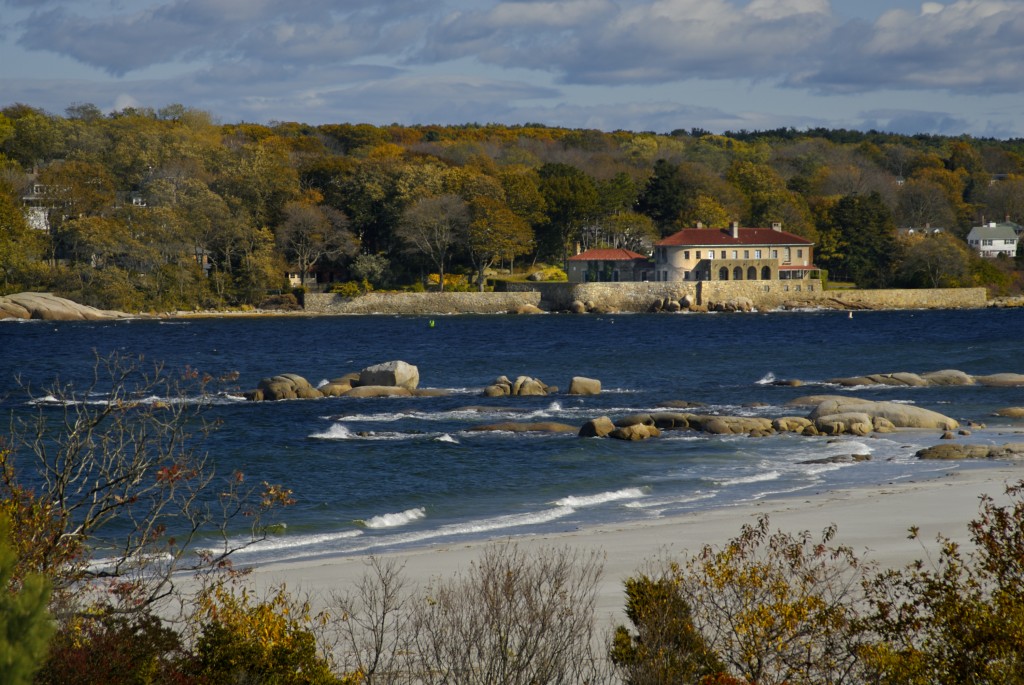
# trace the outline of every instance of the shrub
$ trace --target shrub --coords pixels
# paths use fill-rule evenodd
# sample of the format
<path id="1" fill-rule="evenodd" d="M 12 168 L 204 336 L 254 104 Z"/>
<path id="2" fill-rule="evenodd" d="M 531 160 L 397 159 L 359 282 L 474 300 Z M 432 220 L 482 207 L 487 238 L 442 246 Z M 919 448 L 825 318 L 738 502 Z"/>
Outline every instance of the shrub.
<path id="1" fill-rule="evenodd" d="M 609 655 L 627 685 L 667 685 L 697 682 L 699 678 L 720 673 L 724 667 L 693 625 L 690 608 L 679 591 L 678 565 L 669 564 L 669 574 L 656 577 L 643 575 L 625 580 L 625 589 L 627 598 L 626 613 L 634 632 L 621 625 L 616 629 Z"/>
<path id="2" fill-rule="evenodd" d="M 19 685 L 31 682 L 33 673 L 38 669 L 46 654 L 48 641 L 52 631 L 47 608 L 49 597 L 49 587 L 44 578 L 34 573 L 19 575 L 17 551 L 11 542 L 10 523 L 7 515 L 0 513 L 0 681 L 12 685 Z"/>
<path id="3" fill-rule="evenodd" d="M 904 568 L 879 574 L 866 586 L 873 611 L 866 623 L 881 639 L 866 652 L 868 662 L 875 670 L 874 682 L 892 685 L 975 683 L 988 684 L 1024 682 L 1024 480 L 1006 488 L 1011 503 L 998 508 L 991 497 L 982 497 L 979 517 L 968 524 L 973 551 L 965 555 L 956 543 L 940 535 L 941 552 L 936 564 L 929 566 L 920 560 Z M 917 538 L 917 529 L 911 528 L 911 538 Z"/>
<path id="4" fill-rule="evenodd" d="M 34 681 L 38 685 L 91 685 L 98 682 L 107 685 L 181 685 L 196 681 L 189 674 L 191 655 L 183 648 L 179 635 L 149 612 L 121 616 L 103 608 L 74 617 L 64 623 L 53 640 L 48 660 Z"/>
<path id="5" fill-rule="evenodd" d="M 327 659 L 318 649 L 316 633 L 325 623 L 326 616 L 311 616 L 309 603 L 294 600 L 281 585 L 265 599 L 257 599 L 246 588 L 236 591 L 223 583 L 217 583 L 205 591 L 200 598 L 198 619 L 200 624 L 196 653 L 197 673 L 212 683 L 236 683 L 255 682 L 279 685 L 354 685 L 360 681 L 359 674 L 340 679 L 333 674 Z"/>

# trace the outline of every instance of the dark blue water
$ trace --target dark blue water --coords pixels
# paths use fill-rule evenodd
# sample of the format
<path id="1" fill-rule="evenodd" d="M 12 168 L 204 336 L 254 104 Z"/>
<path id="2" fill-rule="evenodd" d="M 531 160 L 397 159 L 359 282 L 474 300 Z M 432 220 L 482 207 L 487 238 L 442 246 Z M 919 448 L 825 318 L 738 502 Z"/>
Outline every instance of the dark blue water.
<path id="1" fill-rule="evenodd" d="M 422 387 L 451 389 L 446 397 L 307 400 L 252 404 L 221 394 L 207 414 L 223 423 L 205 446 L 222 475 L 241 468 L 251 480 L 281 483 L 292 489 L 298 502 L 284 514 L 285 531 L 244 556 L 251 561 L 370 551 L 474 537 L 557 532 L 595 523 L 659 517 L 764 498 L 934 475 L 969 466 L 920 462 L 913 457 L 917 448 L 938 442 L 935 431 L 913 431 L 869 438 L 719 437 L 676 431 L 643 443 L 580 439 L 575 436 L 466 432 L 473 425 L 511 420 L 547 420 L 579 425 L 591 417 L 653 410 L 666 399 L 705 403 L 700 412 L 764 416 L 805 415 L 808 409 L 783 406 L 790 399 L 809 394 L 854 392 L 861 397 L 911 403 L 989 426 L 962 440 L 1001 444 L 1019 438 L 1024 425 L 990 416 L 995 408 L 1024 404 L 1024 389 L 979 387 L 843 390 L 827 383 L 830 378 L 879 372 L 959 369 L 974 375 L 1024 371 L 1024 310 L 923 312 L 816 312 L 726 315 L 506 316 L 434 317 L 435 326 L 417 317 L 240 318 L 96 323 L 0 322 L 0 393 L 5 414 L 36 411 L 18 391 L 15 376 L 38 389 L 55 380 L 86 382 L 95 358 L 115 352 L 163 361 L 172 372 L 189 367 L 217 375 L 238 371 L 237 389 L 253 388 L 262 377 L 292 371 L 316 383 L 383 361 L 401 359 L 419 367 Z M 499 375 L 529 375 L 565 389 L 574 374 L 601 379 L 605 391 L 597 397 L 483 398 L 481 389 Z M 870 454 L 872 460 L 848 465 L 809 465 L 805 460 L 844 454 Z M 801 379 L 803 387 L 773 386 L 772 379 Z"/>

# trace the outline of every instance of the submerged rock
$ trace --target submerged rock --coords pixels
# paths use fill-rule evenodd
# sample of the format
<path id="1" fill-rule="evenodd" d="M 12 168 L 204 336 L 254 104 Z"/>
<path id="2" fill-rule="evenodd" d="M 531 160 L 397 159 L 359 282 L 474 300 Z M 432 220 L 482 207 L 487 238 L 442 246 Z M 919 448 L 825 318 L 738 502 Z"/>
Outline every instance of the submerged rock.
<path id="1" fill-rule="evenodd" d="M 502 422 L 499 423 L 476 426 L 466 429 L 475 432 L 499 431 L 510 432 L 539 432 L 562 433 L 573 433 L 577 432 L 577 427 L 566 424 L 555 422 Z"/>

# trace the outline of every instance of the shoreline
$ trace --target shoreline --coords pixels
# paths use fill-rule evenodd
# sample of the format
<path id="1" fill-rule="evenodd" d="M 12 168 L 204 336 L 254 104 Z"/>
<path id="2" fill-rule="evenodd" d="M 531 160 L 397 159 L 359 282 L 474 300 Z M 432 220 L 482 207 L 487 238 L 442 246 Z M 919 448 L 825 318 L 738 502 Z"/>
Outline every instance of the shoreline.
<path id="1" fill-rule="evenodd" d="M 794 533 L 807 530 L 817 539 L 824 528 L 834 523 L 839 528 L 832 545 L 848 545 L 860 558 L 883 568 L 899 568 L 919 559 L 935 559 L 939 550 L 935 537 L 941 534 L 966 546 L 969 540 L 967 524 L 978 515 L 980 495 L 989 495 L 999 504 L 1006 504 L 1005 485 L 1024 480 L 1024 463 L 1002 461 L 987 468 L 951 469 L 935 478 L 837 490 L 825 490 L 808 495 L 770 499 L 649 521 L 588 527 L 562 533 L 497 537 L 486 540 L 447 543 L 369 555 L 335 556 L 254 566 L 247 580 L 261 591 L 283 584 L 291 591 L 310 595 L 315 604 L 354 589 L 366 570 L 369 557 L 398 562 L 410 589 L 426 586 L 436 579 L 465 573 L 488 545 L 510 540 L 526 551 L 566 546 L 585 552 L 595 550 L 605 554 L 604 574 L 599 585 L 595 618 L 601 628 L 611 628 L 625 621 L 623 582 L 640 571 L 646 562 L 667 555 L 675 559 L 698 552 L 706 544 L 719 547 L 738 535 L 742 526 L 767 514 L 771 529 Z M 909 527 L 917 526 L 920 532 L 918 540 L 907 539 Z"/>

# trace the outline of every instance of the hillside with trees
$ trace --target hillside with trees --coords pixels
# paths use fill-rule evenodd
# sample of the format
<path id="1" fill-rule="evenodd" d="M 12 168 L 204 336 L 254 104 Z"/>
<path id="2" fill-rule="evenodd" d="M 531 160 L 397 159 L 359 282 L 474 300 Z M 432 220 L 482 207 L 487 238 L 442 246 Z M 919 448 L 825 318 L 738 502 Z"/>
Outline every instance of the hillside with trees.
<path id="1" fill-rule="evenodd" d="M 521 125 L 405 126 L 218 123 L 211 114 L 178 105 L 104 113 L 91 104 L 74 105 L 61 116 L 18 103 L 0 110 L 0 293 L 45 289 L 93 306 L 132 311 L 255 306 L 298 285 L 353 294 L 370 289 L 486 288 L 490 277 L 512 277 L 543 263 L 559 266 L 578 249 L 620 246 L 649 255 L 653 242 L 683 227 L 782 223 L 786 230 L 814 241 L 816 262 L 832 279 L 867 287 L 988 287 L 992 296 L 1021 292 L 1020 257 L 982 261 L 964 242 L 970 228 L 992 220 L 1024 223 L 1024 141 L 828 130 L 709 133 L 682 129 L 668 133 L 560 129 L 529 123 Z"/>

